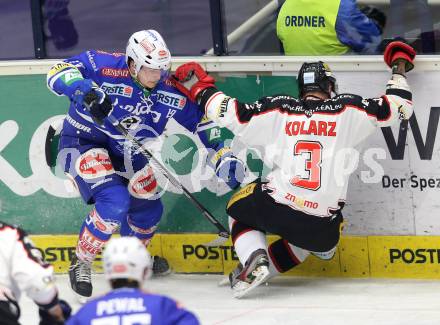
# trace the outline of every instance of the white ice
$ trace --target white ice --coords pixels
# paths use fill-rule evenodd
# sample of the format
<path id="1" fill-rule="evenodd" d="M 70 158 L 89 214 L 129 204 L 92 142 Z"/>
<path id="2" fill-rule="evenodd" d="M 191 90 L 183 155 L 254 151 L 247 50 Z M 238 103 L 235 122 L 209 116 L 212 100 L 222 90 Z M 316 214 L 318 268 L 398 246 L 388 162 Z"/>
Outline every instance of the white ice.
<path id="1" fill-rule="evenodd" d="M 290 324 L 313 325 L 341 324 L 360 325 L 366 324 L 383 325 L 428 325 L 440 324 L 440 282 L 433 280 L 348 279 L 330 278 L 310 278 L 280 277 L 270 280 L 268 284 L 255 289 L 250 296 L 239 300 L 233 298 L 229 287 L 218 287 L 217 284 L 223 276 L 217 275 L 181 275 L 175 274 L 165 277 L 152 279 L 145 283 L 145 287 L 148 291 L 167 295 L 177 300 L 197 315 L 202 324 L 220 325 L 227 324 L 275 324 L 279 325 Z M 27 297 L 23 297 L 21 303 L 22 311 L 21 324 L 26 325 L 38 325 L 37 308 Z M 67 275 L 57 275 L 57 282 L 60 292 L 60 297 L 71 303 L 75 312 L 80 306 L 68 284 Z M 93 279 L 94 289 L 94 296 L 106 292 L 108 286 L 102 275 L 95 275 Z"/>

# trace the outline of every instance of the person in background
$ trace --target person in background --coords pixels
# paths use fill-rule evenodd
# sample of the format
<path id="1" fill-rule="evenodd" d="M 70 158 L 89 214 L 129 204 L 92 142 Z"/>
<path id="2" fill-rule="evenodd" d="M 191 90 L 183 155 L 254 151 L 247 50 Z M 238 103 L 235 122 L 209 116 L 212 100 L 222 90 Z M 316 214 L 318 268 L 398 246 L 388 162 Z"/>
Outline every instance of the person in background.
<path id="1" fill-rule="evenodd" d="M 39 306 L 40 325 L 59 325 L 64 324 L 64 320 L 70 316 L 71 310 L 70 306 L 63 300 L 58 299 L 58 291 L 54 282 L 53 271 L 53 267 L 49 264 L 43 262 L 40 251 L 35 247 L 25 231 L 15 226 L 9 225 L 0 221 L 0 324 L 7 325 L 19 325 L 20 311 L 18 302 L 23 291 Z"/>
<path id="2" fill-rule="evenodd" d="M 43 0 L 42 5 L 43 6 L 42 10 L 47 24 L 47 28 L 50 34 L 46 36 L 47 39 L 52 41 L 57 50 L 66 50 L 72 48 L 77 45 L 79 36 L 73 21 L 69 12 L 68 5 L 69 7 L 70 0 Z"/>
<path id="3" fill-rule="evenodd" d="M 173 119 L 189 131 L 197 134 L 210 153 L 207 165 L 214 169 L 219 179 L 233 189 L 238 187 L 245 176 L 245 166 L 221 140 L 211 139 L 209 129 L 217 126 L 211 121 L 204 119 L 201 110 L 175 87 L 174 81 L 168 78 L 171 64 L 171 55 L 161 35 L 156 30 L 142 30 L 130 35 L 125 53 L 109 53 L 97 50 L 90 50 L 56 64 L 50 70 L 47 76 L 47 84 L 50 90 L 59 96 L 67 96 L 70 100 L 69 111 L 63 123 L 59 145 L 58 161 L 67 175 L 73 180 L 86 204 L 94 205 L 82 224 L 74 258 L 69 269 L 69 276 L 72 288 L 82 302 L 92 295 L 91 264 L 113 233 L 119 231 L 122 236 L 136 236 L 148 246 L 155 233 L 164 209 L 160 198 L 162 191 L 147 158 L 126 139 L 109 119 L 109 115 L 139 141 L 143 143 L 158 138 L 164 131 L 169 120 Z M 166 259 L 155 255 L 153 265 L 154 275 L 165 275 L 171 271 Z"/>
<path id="4" fill-rule="evenodd" d="M 286 0 L 279 11 L 276 26 L 277 34 L 286 55 L 312 55 L 316 56 L 325 55 L 339 55 L 351 52 L 362 54 L 374 54 L 378 52 L 378 48 L 386 21 L 386 17 L 382 12 L 375 8 L 367 6 L 359 9 L 355 0 Z"/>
<path id="5" fill-rule="evenodd" d="M 337 94 L 336 79 L 327 64 L 321 61 L 303 64 L 298 75 L 299 98 L 283 95 L 266 96 L 253 103 L 243 103 L 216 89 L 213 78 L 207 74 L 199 64 L 192 62 L 181 65 L 175 73 L 179 89 L 199 104 L 209 118 L 232 131 L 237 138 L 250 147 L 259 149 L 265 164 L 273 167 L 265 181 L 257 180 L 238 191 L 232 196 L 226 207 L 233 245 L 239 259 L 238 267 L 228 276 L 234 297 L 239 298 L 248 294 L 256 287 L 272 276 L 285 272 L 300 264 L 311 254 L 323 260 L 331 259 L 334 255 L 339 241 L 343 217 L 341 212 L 345 203 L 350 173 L 341 169 L 341 161 L 352 161 L 356 155 L 353 148 L 381 127 L 388 126 L 410 118 L 413 112 L 412 95 L 405 76 L 406 72 L 412 69 L 415 52 L 412 47 L 402 42 L 393 42 L 387 45 L 384 55 L 385 63 L 392 68 L 392 75 L 386 86 L 385 94 L 377 98 L 365 98 L 352 94 Z M 266 233 L 277 234 L 280 238 L 268 246 L 266 242 Z"/>
<path id="6" fill-rule="evenodd" d="M 199 325 L 198 321 L 194 314 L 181 307 L 176 301 L 165 296 L 144 292 L 141 288 L 144 280 L 148 278 L 152 272 L 152 263 L 150 255 L 141 241 L 135 237 L 111 238 L 105 247 L 103 255 L 103 264 L 105 277 L 109 282 L 112 290 L 100 297 L 90 301 L 79 309 L 68 321 L 67 325 L 119 324 L 178 325 Z"/>

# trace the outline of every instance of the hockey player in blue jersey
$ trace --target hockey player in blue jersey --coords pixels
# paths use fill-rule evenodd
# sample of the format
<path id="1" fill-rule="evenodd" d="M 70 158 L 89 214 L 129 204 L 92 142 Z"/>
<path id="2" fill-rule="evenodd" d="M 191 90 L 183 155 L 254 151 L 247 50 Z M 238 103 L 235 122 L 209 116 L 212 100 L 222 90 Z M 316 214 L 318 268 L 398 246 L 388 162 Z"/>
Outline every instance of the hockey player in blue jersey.
<path id="1" fill-rule="evenodd" d="M 81 228 L 75 254 L 69 269 L 69 276 L 72 288 L 83 299 L 92 295 L 91 272 L 91 263 L 114 232 L 118 230 L 122 236 L 135 236 L 148 245 L 161 218 L 163 207 L 158 194 L 158 182 L 145 156 L 133 150 L 124 138 L 106 118 L 111 114 L 125 128 L 141 142 L 157 137 L 162 134 L 169 119 L 172 118 L 189 131 L 198 133 L 201 140 L 211 153 L 208 163 L 231 188 L 237 188 L 244 177 L 245 167 L 222 142 L 209 142 L 206 131 L 199 131 L 198 127 L 203 117 L 196 104 L 185 97 L 168 77 L 171 63 L 171 55 L 161 35 L 155 30 L 145 30 L 134 33 L 129 39 L 125 54 L 103 52 L 90 50 L 54 65 L 47 74 L 47 84 L 49 89 L 59 96 L 64 95 L 70 99 L 69 111 L 63 123 L 59 145 L 58 162 L 62 164 L 65 172 L 74 182 L 85 202 L 95 205 L 86 218 Z M 155 257 L 153 267 L 154 275 L 170 272 L 166 259 Z"/>
<path id="2" fill-rule="evenodd" d="M 190 312 L 182 308 L 174 300 L 164 296 L 145 292 L 141 290 L 143 281 L 151 274 L 152 263 L 150 255 L 141 241 L 134 237 L 122 237 L 120 238 L 112 238 L 104 248 L 103 259 L 104 273 L 113 290 L 102 296 L 90 301 L 79 309 L 77 313 L 69 318 L 67 325 L 110 324 L 118 325 L 122 324 L 169 325 L 199 325 L 197 318 Z"/>

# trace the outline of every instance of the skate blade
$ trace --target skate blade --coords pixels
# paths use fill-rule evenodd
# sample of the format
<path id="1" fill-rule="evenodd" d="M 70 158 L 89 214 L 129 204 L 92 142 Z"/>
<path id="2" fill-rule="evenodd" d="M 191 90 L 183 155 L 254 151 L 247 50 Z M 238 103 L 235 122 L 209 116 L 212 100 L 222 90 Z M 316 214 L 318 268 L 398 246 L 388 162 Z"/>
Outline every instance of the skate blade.
<path id="1" fill-rule="evenodd" d="M 249 293 L 252 290 L 268 279 L 270 274 L 267 266 L 261 266 L 255 270 L 256 276 L 255 280 L 251 283 L 244 282 L 240 281 L 233 289 L 233 297 L 239 299 L 243 297 Z"/>
<path id="2" fill-rule="evenodd" d="M 153 273 L 152 276 L 154 278 L 159 278 L 167 276 L 171 274 L 172 272 L 171 268 L 170 270 L 169 268 L 167 271 L 159 273 Z"/>

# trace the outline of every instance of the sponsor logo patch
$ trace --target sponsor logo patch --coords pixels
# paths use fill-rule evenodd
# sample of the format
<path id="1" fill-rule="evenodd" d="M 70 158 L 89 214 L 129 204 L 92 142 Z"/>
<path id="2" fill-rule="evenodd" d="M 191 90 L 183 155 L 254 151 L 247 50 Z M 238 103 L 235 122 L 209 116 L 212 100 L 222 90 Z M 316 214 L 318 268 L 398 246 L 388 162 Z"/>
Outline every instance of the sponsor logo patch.
<path id="1" fill-rule="evenodd" d="M 82 74 L 77 70 L 75 69 L 70 72 L 66 72 L 61 78 L 64 82 L 65 84 L 70 85 L 74 83 L 75 81 L 82 80 L 83 78 Z"/>
<path id="2" fill-rule="evenodd" d="M 229 209 L 233 204 L 242 199 L 250 195 L 254 192 L 256 185 L 255 183 L 251 183 L 246 186 L 239 191 L 234 194 L 229 201 L 227 205 L 227 209 Z"/>
<path id="3" fill-rule="evenodd" d="M 110 53 L 102 50 L 98 50 L 95 52 L 102 54 L 109 55 L 117 57 L 125 56 L 125 53 L 118 52 L 114 52 Z"/>
<path id="4" fill-rule="evenodd" d="M 100 252 L 102 247 L 104 246 L 105 242 L 96 237 L 90 232 L 85 227 L 84 230 L 79 239 L 78 245 L 80 249 L 84 253 L 87 255 L 92 254 L 90 255 L 95 255 L 99 253 Z"/>
<path id="5" fill-rule="evenodd" d="M 135 130 L 138 126 L 142 120 L 140 117 L 136 116 L 129 116 L 120 121 L 120 124 L 126 129 L 131 130 Z"/>
<path id="6" fill-rule="evenodd" d="M 112 270 L 113 273 L 123 273 L 127 272 L 127 267 L 125 265 L 121 264 L 116 264 L 118 265 L 113 265 Z"/>
<path id="7" fill-rule="evenodd" d="M 61 71 L 68 69 L 72 69 L 70 68 L 76 69 L 75 66 L 69 63 L 63 62 L 62 62 L 55 64 L 50 70 L 47 77 L 51 77 L 53 76 Z"/>
<path id="8" fill-rule="evenodd" d="M 182 110 L 186 104 L 186 97 L 180 95 L 165 91 L 158 91 L 157 94 L 157 101 L 167 106 L 173 107 L 173 108 L 177 109 Z"/>
<path id="9" fill-rule="evenodd" d="M 150 167 L 141 170 L 134 174 L 130 181 L 128 186 L 130 194 L 137 198 L 143 199 L 147 199 L 155 194 L 157 185 L 157 181 L 154 175 L 152 168 Z"/>
<path id="10" fill-rule="evenodd" d="M 97 209 L 93 209 L 90 213 L 85 222 L 89 225 L 94 224 L 95 228 L 102 232 L 106 234 L 111 234 L 119 227 L 119 223 L 116 221 L 103 220 L 96 210 Z"/>
<path id="11" fill-rule="evenodd" d="M 76 162 L 75 167 L 76 171 L 82 178 L 87 179 L 92 179 L 102 177 L 114 173 L 113 165 L 108 154 L 107 150 L 98 148 L 100 149 L 92 149 L 86 152 L 79 157 Z"/>
<path id="12" fill-rule="evenodd" d="M 305 75 L 303 77 L 304 81 L 304 84 L 314 84 L 315 82 L 315 77 L 314 72 L 307 72 L 303 74 Z"/>
<path id="13" fill-rule="evenodd" d="M 157 48 L 153 45 L 155 44 L 150 43 L 148 40 L 143 40 L 140 44 L 146 51 L 149 54 L 155 50 Z"/>
<path id="14" fill-rule="evenodd" d="M 94 71 L 97 71 L 97 66 L 95 60 L 94 55 L 91 51 L 87 51 L 87 56 L 89 60 L 89 62 L 91 65 Z"/>
<path id="15" fill-rule="evenodd" d="M 129 76 L 129 72 L 128 69 L 118 69 L 108 68 L 104 68 L 100 71 L 103 76 L 107 76 L 117 78 L 124 78 Z"/>
<path id="16" fill-rule="evenodd" d="M 111 95 L 115 95 L 119 96 L 128 97 L 128 98 L 132 97 L 133 91 L 133 87 L 121 83 L 119 84 L 114 84 L 106 82 L 102 84 L 100 88 L 103 89 L 106 94 Z"/>

